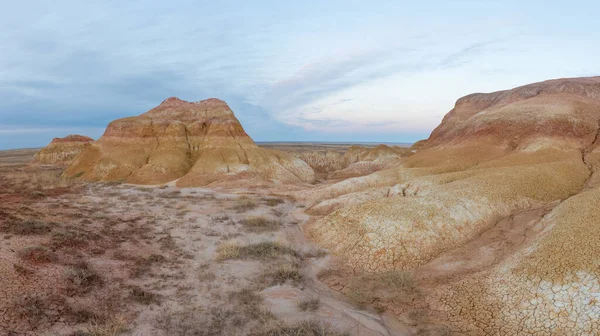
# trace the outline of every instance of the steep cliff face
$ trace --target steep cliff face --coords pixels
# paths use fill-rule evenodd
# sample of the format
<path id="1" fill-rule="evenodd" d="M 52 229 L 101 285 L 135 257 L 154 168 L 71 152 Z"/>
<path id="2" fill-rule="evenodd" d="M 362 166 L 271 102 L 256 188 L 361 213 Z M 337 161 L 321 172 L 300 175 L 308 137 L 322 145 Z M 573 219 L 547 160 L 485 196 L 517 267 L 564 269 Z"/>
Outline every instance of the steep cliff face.
<path id="1" fill-rule="evenodd" d="M 65 166 L 71 164 L 73 160 L 86 146 L 94 141 L 92 138 L 80 135 L 69 135 L 63 138 L 55 138 L 45 147 L 36 154 L 30 164 L 34 165 L 45 164 L 55 164 Z"/>
<path id="2" fill-rule="evenodd" d="M 307 228 L 311 235 L 357 270 L 372 273 L 393 269 L 415 271 L 442 255 L 476 239 L 503 219 L 520 212 L 550 206 L 555 207 L 537 225 L 544 229 L 533 239 L 521 242 L 515 253 L 459 280 L 431 289 L 427 304 L 456 330 L 470 334 L 546 334 L 600 334 L 600 301 L 597 297 L 600 272 L 595 251 L 600 250 L 600 242 L 595 234 L 600 225 L 593 199 L 599 192 L 597 171 L 600 160 L 600 77 L 553 80 L 489 94 L 473 94 L 460 99 L 427 140 L 416 145 L 417 153 L 392 167 L 366 176 L 346 180 L 336 184 L 299 192 L 295 196 L 314 200 L 319 213 L 332 212 Z"/>
<path id="3" fill-rule="evenodd" d="M 146 184 L 157 184 L 179 179 L 178 186 L 200 186 L 219 181 L 236 179 L 242 175 L 248 179 L 257 179 L 278 182 L 311 182 L 314 178 L 314 173 L 303 161 L 281 152 L 259 148 L 247 134 L 227 104 L 220 100 L 213 98 L 197 102 L 188 102 L 173 97 L 165 100 L 158 106 L 139 116 L 120 119 L 111 122 L 101 138 L 77 157 L 66 173 L 71 175 L 83 172 L 83 177 L 90 180 L 123 180 L 131 183 Z"/>

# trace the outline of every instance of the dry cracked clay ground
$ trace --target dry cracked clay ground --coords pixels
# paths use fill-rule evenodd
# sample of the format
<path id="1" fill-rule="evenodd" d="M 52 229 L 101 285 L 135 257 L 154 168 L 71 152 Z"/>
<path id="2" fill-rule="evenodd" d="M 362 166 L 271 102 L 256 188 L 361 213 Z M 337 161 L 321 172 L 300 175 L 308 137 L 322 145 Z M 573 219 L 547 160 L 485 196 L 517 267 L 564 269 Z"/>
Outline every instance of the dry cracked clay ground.
<path id="1" fill-rule="evenodd" d="M 333 290 L 319 281 L 317 275 L 328 274 L 332 256 L 304 238 L 302 226 L 307 219 L 302 206 L 291 201 L 265 195 L 221 192 L 197 188 L 178 189 L 168 185 L 141 187 L 116 183 L 87 183 L 61 178 L 59 169 L 41 167 L 26 169 L 23 164 L 31 158 L 33 151 L 10 151 L 0 155 L 0 265 L 0 335 L 328 335 L 404 335 L 410 332 L 405 325 L 372 309 L 362 310 L 355 306 L 356 301 Z"/>

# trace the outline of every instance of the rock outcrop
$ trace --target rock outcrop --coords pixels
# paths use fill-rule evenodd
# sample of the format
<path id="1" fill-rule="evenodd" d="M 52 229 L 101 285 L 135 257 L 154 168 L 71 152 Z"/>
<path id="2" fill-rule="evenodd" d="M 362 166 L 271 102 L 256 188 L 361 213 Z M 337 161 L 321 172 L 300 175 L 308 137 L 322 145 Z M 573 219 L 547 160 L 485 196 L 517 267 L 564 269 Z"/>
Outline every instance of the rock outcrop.
<path id="1" fill-rule="evenodd" d="M 196 102 L 188 102 L 173 97 L 165 100 L 158 106 L 139 116 L 119 119 L 110 123 L 102 137 L 83 151 L 66 171 L 68 175 L 83 174 L 83 178 L 90 180 L 119 180 L 139 184 L 159 184 L 177 180 L 177 186 L 203 186 L 214 183 L 227 183 L 227 181 L 268 181 L 276 183 L 292 182 L 296 183 L 313 182 L 315 172 L 303 161 L 283 152 L 259 148 L 247 134 L 233 112 L 225 102 L 213 98 Z"/>
<path id="2" fill-rule="evenodd" d="M 75 157 L 88 145 L 94 141 L 93 139 L 86 136 L 73 134 L 62 138 L 54 138 L 51 143 L 36 153 L 30 164 L 33 165 L 54 164 L 62 166 L 66 166 L 70 165 Z"/>
<path id="3" fill-rule="evenodd" d="M 326 174 L 326 179 L 342 179 L 346 178 L 366 175 L 385 168 L 391 163 L 403 157 L 409 156 L 413 154 L 409 148 L 393 147 L 382 144 L 374 147 L 370 147 L 354 145 L 349 147 L 343 154 L 337 151 L 303 151 L 294 154 L 308 163 L 315 172 Z"/>
<path id="4" fill-rule="evenodd" d="M 396 146 L 390 146 L 381 144 L 375 147 L 351 146 L 343 156 L 348 166 L 341 170 L 333 172 L 327 176 L 330 179 L 344 179 L 354 177 L 367 175 L 386 168 L 394 164 L 401 158 L 410 156 L 414 153 L 410 149 Z"/>
<path id="5" fill-rule="evenodd" d="M 485 269 L 433 290 L 428 302 L 431 309 L 442 314 L 455 330 L 469 334 L 594 335 L 600 333 L 600 270 L 598 263 L 600 219 L 596 211 L 599 189 L 597 171 L 600 160 L 600 77 L 553 80 L 488 94 L 473 94 L 460 99 L 427 140 L 413 146 L 417 153 L 391 167 L 366 176 L 349 179 L 335 184 L 300 192 L 294 195 L 315 201 L 314 207 L 323 213 L 334 211 L 308 228 L 310 235 L 357 270 L 373 273 L 393 269 L 413 271 L 440 255 L 474 240 L 501 220 L 519 212 L 559 203 L 539 224 L 544 228 L 533 243 L 522 242 L 514 254 Z"/>

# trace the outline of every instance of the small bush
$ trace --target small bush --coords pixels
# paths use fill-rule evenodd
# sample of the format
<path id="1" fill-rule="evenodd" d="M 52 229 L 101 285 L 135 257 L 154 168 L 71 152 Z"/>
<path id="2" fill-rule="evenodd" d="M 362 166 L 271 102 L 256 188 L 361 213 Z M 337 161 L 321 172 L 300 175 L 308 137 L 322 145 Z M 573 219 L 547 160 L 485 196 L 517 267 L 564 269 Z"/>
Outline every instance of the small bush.
<path id="1" fill-rule="evenodd" d="M 130 286 L 130 290 L 129 292 L 130 296 L 134 301 L 147 305 L 154 303 L 157 303 L 159 300 L 159 296 L 156 294 L 145 290 L 138 286 Z"/>
<path id="2" fill-rule="evenodd" d="M 285 201 L 281 199 L 277 198 L 268 198 L 264 199 L 265 204 L 269 206 L 277 206 L 277 205 L 285 203 Z"/>
<path id="3" fill-rule="evenodd" d="M 17 274 L 18 274 L 22 276 L 27 276 L 31 275 L 35 273 L 34 270 L 33 270 L 22 265 L 17 264 L 13 264 L 13 268 Z"/>
<path id="4" fill-rule="evenodd" d="M 252 290 L 248 288 L 239 291 L 233 292 L 229 294 L 229 299 L 235 301 L 240 304 L 246 306 L 259 306 L 263 301 L 263 297 L 258 294 Z"/>
<path id="5" fill-rule="evenodd" d="M 233 242 L 227 242 L 219 245 L 216 252 L 217 254 L 217 260 L 219 260 L 236 259 L 240 257 L 240 247 L 237 243 Z"/>
<path id="6" fill-rule="evenodd" d="M 84 262 L 80 262 L 66 270 L 65 274 L 69 285 L 68 291 L 71 295 L 78 294 L 84 294 L 90 292 L 94 287 L 98 287 L 103 285 L 103 281 L 100 275 L 93 270 L 88 264 Z"/>
<path id="7" fill-rule="evenodd" d="M 280 325 L 263 332 L 256 334 L 256 336 L 349 336 L 349 333 L 341 333 L 331 329 L 330 327 L 320 322 L 316 321 L 305 321 L 289 326 L 284 325 Z"/>
<path id="8" fill-rule="evenodd" d="M 259 276 L 259 283 L 265 288 L 277 285 L 281 285 L 289 282 L 293 285 L 297 285 L 302 282 L 303 278 L 301 274 L 300 267 L 297 263 L 286 263 L 284 264 L 280 264 L 272 268 L 267 270 Z"/>
<path id="9" fill-rule="evenodd" d="M 130 258 L 130 260 L 134 260 L 133 265 L 130 271 L 131 276 L 136 278 L 146 274 L 151 270 L 153 264 L 158 263 L 164 262 L 166 260 L 164 256 L 156 254 L 152 254 L 147 258 Z"/>
<path id="10" fill-rule="evenodd" d="M 282 224 L 282 222 L 278 220 L 271 220 L 265 217 L 259 216 L 261 217 L 250 217 L 240 221 L 240 223 L 246 227 L 250 231 L 255 232 L 259 232 L 274 231 L 279 229 Z"/>
<path id="11" fill-rule="evenodd" d="M 241 246 L 234 242 L 230 242 L 219 245 L 217 249 L 217 259 L 220 260 L 244 258 L 255 259 L 271 259 L 279 257 L 283 255 L 288 255 L 297 256 L 296 251 L 288 247 L 275 242 L 263 242 L 250 244 Z"/>
<path id="12" fill-rule="evenodd" d="M 252 199 L 247 196 L 241 196 L 236 200 L 234 206 L 233 204 L 233 209 L 237 211 L 238 212 L 243 212 L 251 210 L 257 207 L 258 205 L 256 201 Z"/>
<path id="13" fill-rule="evenodd" d="M 391 301 L 408 303 L 421 296 L 422 292 L 410 273 L 399 271 L 388 271 L 383 273 L 372 275 L 365 275 L 351 278 L 347 285 L 348 291 L 348 296 L 355 300 L 359 307 L 363 308 L 376 302 L 378 303 L 378 310 L 384 309 L 381 303 Z"/>
<path id="14" fill-rule="evenodd" d="M 49 263 L 54 261 L 57 259 L 55 254 L 46 247 L 42 246 L 31 246 L 23 249 L 18 252 L 19 257 L 24 260 L 37 263 Z"/>
<path id="15" fill-rule="evenodd" d="M 406 272 L 400 271 L 388 271 L 381 274 L 380 277 L 383 281 L 387 285 L 394 288 L 396 290 L 400 290 L 413 292 L 418 291 L 417 285 L 414 279 L 411 274 Z"/>
<path id="16" fill-rule="evenodd" d="M 42 296 L 33 294 L 29 295 L 23 295 L 15 304 L 18 313 L 21 318 L 34 319 L 34 321 L 38 320 L 45 316 L 45 312 L 47 309 L 47 300 Z"/>
<path id="17" fill-rule="evenodd" d="M 120 315 L 114 315 L 107 317 L 105 317 L 99 320 L 93 320 L 88 323 L 87 331 L 82 335 L 91 336 L 115 336 L 120 335 L 127 330 L 126 325 L 126 321 L 124 317 Z"/>
<path id="18" fill-rule="evenodd" d="M 313 299 L 303 300 L 299 302 L 298 303 L 298 308 L 302 311 L 314 312 L 315 311 L 319 308 L 321 303 L 319 298 L 315 298 Z"/>

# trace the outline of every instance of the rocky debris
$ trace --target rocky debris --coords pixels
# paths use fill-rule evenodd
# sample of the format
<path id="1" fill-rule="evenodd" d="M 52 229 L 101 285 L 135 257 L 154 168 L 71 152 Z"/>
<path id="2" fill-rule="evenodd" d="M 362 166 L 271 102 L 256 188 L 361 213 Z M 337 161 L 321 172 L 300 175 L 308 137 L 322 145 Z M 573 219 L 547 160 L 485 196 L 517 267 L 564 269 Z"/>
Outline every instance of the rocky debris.
<path id="1" fill-rule="evenodd" d="M 240 183 L 240 181 L 267 181 L 277 183 L 298 183 L 313 182 L 315 173 L 305 162 L 286 153 L 274 150 L 259 148 L 247 134 L 229 106 L 223 101 L 213 98 L 196 102 L 189 102 L 173 97 L 165 100 L 158 106 L 139 116 L 119 119 L 110 123 L 102 137 L 83 151 L 66 171 L 67 175 L 82 174 L 84 179 L 109 181 L 116 180 L 139 184 L 160 184 L 176 180 L 178 186 L 201 186 L 217 183 Z"/>
<path id="2" fill-rule="evenodd" d="M 55 164 L 63 166 L 67 166 L 72 163 L 73 159 L 88 145 L 94 141 L 93 139 L 82 135 L 73 134 L 62 138 L 55 138 L 45 147 L 38 152 L 30 163 L 32 165 L 51 164 Z"/>

